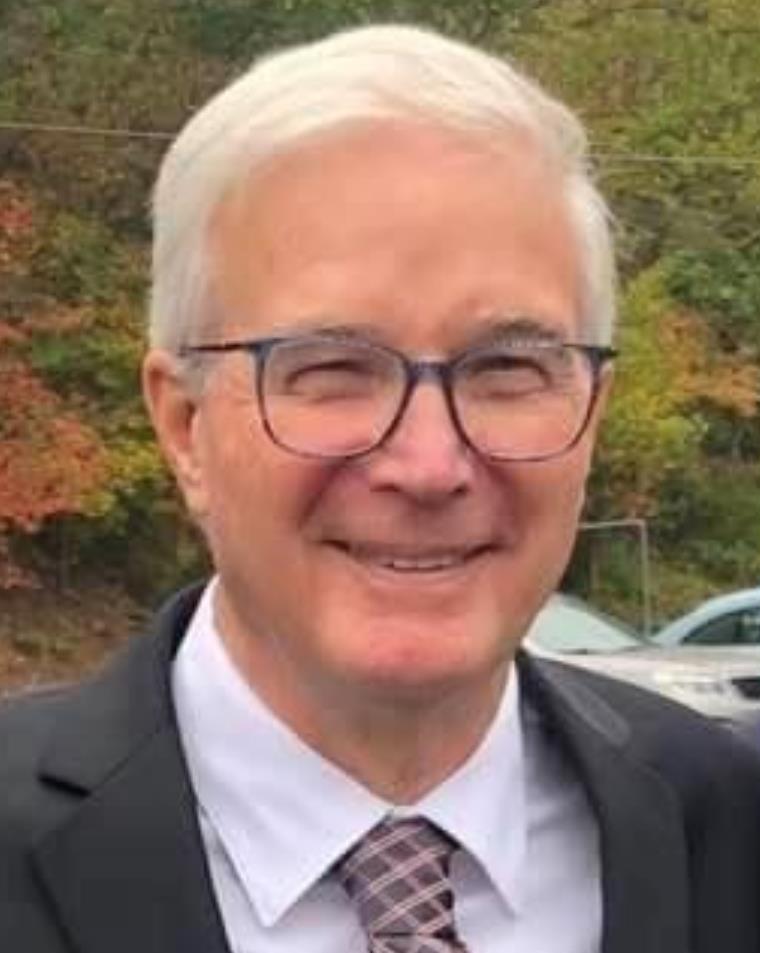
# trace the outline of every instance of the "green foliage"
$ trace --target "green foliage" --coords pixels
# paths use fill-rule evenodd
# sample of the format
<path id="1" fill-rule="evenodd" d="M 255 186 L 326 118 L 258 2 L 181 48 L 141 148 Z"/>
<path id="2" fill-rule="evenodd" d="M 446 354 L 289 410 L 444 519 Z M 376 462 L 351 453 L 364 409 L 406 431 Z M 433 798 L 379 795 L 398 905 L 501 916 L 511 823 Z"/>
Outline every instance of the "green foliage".
<path id="1" fill-rule="evenodd" d="M 74 333 L 56 328 L 38 327 L 28 350 L 29 359 L 33 367 L 39 371 L 73 402 L 77 401 L 92 408 L 94 419 L 100 419 L 100 427 L 108 428 L 109 423 L 102 415 L 119 415 L 119 424 L 129 420 L 139 405 L 139 364 L 144 349 L 140 313 L 119 305 L 83 311 Z"/>
<path id="2" fill-rule="evenodd" d="M 532 30 L 516 37 L 518 49 L 552 88 L 561 91 L 589 122 L 599 162 L 600 177 L 623 226 L 624 273 L 633 274 L 671 250 L 691 247 L 698 250 L 749 239 L 757 230 L 757 195 L 760 164 L 743 161 L 755 154 L 760 136 L 760 119 L 756 105 L 760 85 L 756 63 L 757 34 L 760 29 L 760 7 L 752 0 L 686 0 L 677 4 L 641 6 L 638 0 L 567 0 L 561 4 L 550 4 L 534 21 Z M 724 161 L 736 157 L 735 165 Z"/>
<path id="3" fill-rule="evenodd" d="M 49 391 L 60 414 L 102 446 L 107 478 L 89 489 L 86 507 L 46 519 L 20 548 L 37 566 L 56 561 L 62 533 L 71 567 L 97 566 L 146 592 L 198 571 L 203 560 L 158 456 L 138 394 L 147 258 L 149 192 L 161 153 L 171 135 L 194 109 L 260 53 L 369 21 L 423 23 L 516 57 L 580 112 L 590 128 L 598 177 L 617 217 L 623 281 L 620 349 L 615 388 L 588 502 L 590 518 L 646 517 L 651 520 L 661 616 L 714 589 L 756 580 L 760 550 L 758 377 L 760 280 L 760 73 L 757 68 L 760 5 L 754 0 L 694 0 L 641 4 L 640 0 L 265 0 L 0 0 L 0 120 L 150 132 L 150 137 L 50 134 L 0 129 L 0 272 L 0 314 L 25 369 L 26 379 Z M 627 544 L 587 559 L 595 568 L 585 582 L 632 618 L 638 604 L 637 552 Z M 33 210 L 31 231 L 23 216 Z"/>
<path id="4" fill-rule="evenodd" d="M 750 492 L 760 460 L 757 365 L 760 340 L 759 302 L 760 114 L 757 109 L 760 81 L 757 65 L 760 6 L 752 0 L 695 0 L 643 5 L 637 0 L 566 0 L 540 8 L 513 39 L 513 48 L 549 86 L 576 107 L 590 127 L 598 177 L 616 215 L 624 286 L 618 375 L 588 504 L 590 517 L 647 516 L 653 536 L 658 602 L 665 614 L 715 589 L 739 585 L 755 573 L 758 512 L 734 496 L 734 480 Z M 623 607 L 631 600 L 619 573 L 609 572 L 604 580 L 617 576 L 617 600 Z M 639 577 L 634 557 L 629 566 L 631 581 Z M 740 518 L 718 513 L 735 505 Z"/>
<path id="5" fill-rule="evenodd" d="M 670 265 L 667 280 L 669 290 L 675 297 L 709 317 L 727 347 L 746 350 L 755 360 L 760 353 L 760 240 L 749 248 L 740 246 L 702 250 L 687 248 L 670 256 Z"/>
<path id="6" fill-rule="evenodd" d="M 660 484 L 671 469 L 687 469 L 697 463 L 704 426 L 698 415 L 688 412 L 692 394 L 684 389 L 678 366 L 682 354 L 665 345 L 669 328 L 665 317 L 673 307 L 664 290 L 661 269 L 650 269 L 630 283 L 624 303 L 619 345 L 621 351 L 612 408 L 603 432 L 595 481 L 595 501 L 599 515 L 637 517 L 652 515 L 656 510 Z"/>
<path id="7" fill-rule="evenodd" d="M 392 22 L 425 24 L 453 35 L 488 45 L 491 37 L 520 14 L 537 6 L 534 0 L 504 0 L 497 2 L 478 0 L 442 4 L 437 0 L 260 0 L 256 3 L 238 2 L 219 3 L 214 0 L 201 0 L 193 4 L 175 4 L 178 24 L 191 44 L 204 54 L 244 63 L 260 52 L 321 37 L 333 31 L 367 23 Z"/>
<path id="8" fill-rule="evenodd" d="M 143 250 L 134 249 L 122 239 L 104 221 L 65 210 L 52 213 L 46 227 L 42 229 L 38 237 L 38 245 L 32 267 L 32 272 L 39 285 L 55 294 L 57 299 L 66 303 L 109 303 L 118 295 L 137 301 L 144 291 L 146 257 Z"/>

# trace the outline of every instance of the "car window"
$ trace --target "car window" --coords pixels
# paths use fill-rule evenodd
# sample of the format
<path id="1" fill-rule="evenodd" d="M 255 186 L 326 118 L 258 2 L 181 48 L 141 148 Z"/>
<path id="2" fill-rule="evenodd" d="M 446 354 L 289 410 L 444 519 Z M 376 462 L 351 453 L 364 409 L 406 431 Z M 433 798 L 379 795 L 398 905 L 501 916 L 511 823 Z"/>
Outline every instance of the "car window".
<path id="1" fill-rule="evenodd" d="M 694 645 L 760 645 L 760 609 L 749 609 L 729 613 L 711 620 L 703 625 L 698 627 L 684 639 L 684 643 Z"/>
<path id="2" fill-rule="evenodd" d="M 531 627 L 527 636 L 528 642 L 558 653 L 598 653 L 613 652 L 641 647 L 643 641 L 621 623 L 583 606 L 557 599 L 549 602 L 539 613 Z"/>

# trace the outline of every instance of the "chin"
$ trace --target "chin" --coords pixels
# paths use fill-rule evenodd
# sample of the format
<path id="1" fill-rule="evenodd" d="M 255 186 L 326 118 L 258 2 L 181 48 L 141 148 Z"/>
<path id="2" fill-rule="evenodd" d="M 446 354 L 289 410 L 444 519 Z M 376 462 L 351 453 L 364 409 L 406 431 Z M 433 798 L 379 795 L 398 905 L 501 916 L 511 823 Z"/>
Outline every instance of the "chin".
<path id="1" fill-rule="evenodd" d="M 415 618 L 411 620 L 388 619 L 369 626 L 357 642 L 358 626 L 352 634 L 353 653 L 341 653 L 348 679 L 379 690 L 394 691 L 404 694 L 420 693 L 489 679 L 512 658 L 509 644 L 496 632 L 473 639 L 472 633 L 477 630 L 471 625 Z"/>

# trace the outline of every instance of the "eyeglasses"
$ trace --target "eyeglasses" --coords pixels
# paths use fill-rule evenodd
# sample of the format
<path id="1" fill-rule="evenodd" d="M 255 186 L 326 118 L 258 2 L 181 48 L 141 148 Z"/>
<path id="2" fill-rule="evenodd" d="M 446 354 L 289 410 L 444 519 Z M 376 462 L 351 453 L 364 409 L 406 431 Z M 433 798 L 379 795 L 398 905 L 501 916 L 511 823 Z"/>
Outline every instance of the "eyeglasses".
<path id="1" fill-rule="evenodd" d="M 598 394 L 603 366 L 617 355 L 612 348 L 540 339 L 490 344 L 465 351 L 448 360 L 414 360 L 391 348 L 364 339 L 324 333 L 186 346 L 181 355 L 244 351 L 252 357 L 255 368 L 255 384 L 262 423 L 272 440 L 282 448 L 299 455 L 321 458 L 349 458 L 365 454 L 383 444 L 398 427 L 417 385 L 429 379 L 441 387 L 454 427 L 463 442 L 478 453 L 493 460 L 540 461 L 563 454 L 578 442 L 588 423 Z"/>

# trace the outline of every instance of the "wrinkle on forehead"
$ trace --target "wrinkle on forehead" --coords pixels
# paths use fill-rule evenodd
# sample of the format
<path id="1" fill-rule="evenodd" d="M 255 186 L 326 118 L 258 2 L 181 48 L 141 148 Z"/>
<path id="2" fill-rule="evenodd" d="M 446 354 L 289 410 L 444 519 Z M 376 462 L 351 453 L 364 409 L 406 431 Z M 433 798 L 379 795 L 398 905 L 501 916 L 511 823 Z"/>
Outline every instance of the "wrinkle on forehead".
<path id="1" fill-rule="evenodd" d="M 579 254 L 556 162 L 538 148 L 531 134 L 517 132 L 494 143 L 485 138 L 430 126 L 385 122 L 352 127 L 307 142 L 256 170 L 216 209 L 209 236 L 215 291 L 225 313 L 231 311 L 227 302 L 256 301 L 255 284 L 276 279 L 284 295 L 292 291 L 288 314 L 264 314 L 266 321 L 321 322 L 325 319 L 372 322 L 373 314 L 332 308 L 330 301 L 315 303 L 298 298 L 302 276 L 317 268 L 322 286 L 339 286 L 348 262 L 364 253 L 356 238 L 365 241 L 376 263 L 378 315 L 388 290 L 402 294 L 404 284 L 419 286 L 429 272 L 431 294 L 435 296 L 443 269 L 446 288 L 459 288 L 458 318 L 483 319 L 488 313 L 520 310 L 520 303 L 495 300 L 482 280 L 480 224 L 467 198 L 473 196 L 484 205 L 501 205 L 508 229 L 510 202 L 515 205 L 526 248 L 518 267 L 524 274 L 543 269 L 540 250 L 532 253 L 532 242 L 543 243 L 546 233 L 556 233 L 556 265 L 566 276 L 562 281 L 575 284 L 575 307 L 579 315 Z M 461 222 L 462 239 L 455 258 L 440 270 L 438 239 L 453 222 Z M 428 222 L 429 242 L 414 246 L 404 244 L 405 225 Z M 231 234 L 256 249 L 246 260 L 231 247 Z M 381 277 L 385 261 L 397 287 L 389 289 Z M 325 253 L 315 262 L 315 234 L 324 239 Z M 361 305 L 372 304 L 373 288 L 367 287 Z"/>
<path id="2" fill-rule="evenodd" d="M 519 126 L 498 131 L 457 128 L 421 118 L 353 120 L 303 137 L 263 159 L 253 162 L 248 172 L 234 182 L 218 203 L 216 212 L 245 204 L 251 190 L 266 190 L 269 179 L 291 175 L 294 170 L 301 176 L 304 168 L 312 168 L 318 176 L 325 162 L 341 156 L 350 165 L 355 156 L 388 154 L 405 161 L 405 154 L 413 151 L 416 158 L 429 159 L 440 162 L 444 153 L 441 147 L 445 145 L 447 161 L 452 164 L 489 158 L 498 162 L 500 158 L 520 156 L 543 173 L 561 178 L 562 167 L 558 158 L 545 147 L 533 131 Z"/>
<path id="3" fill-rule="evenodd" d="M 398 186 L 408 179 L 410 200 L 419 203 L 420 179 L 413 173 L 420 168 L 431 168 L 452 174 L 457 171 L 475 178 L 504 164 L 505 159 L 512 163 L 517 159 L 525 187 L 545 194 L 549 185 L 560 183 L 559 163 L 544 149 L 540 148 L 533 133 L 520 129 L 494 137 L 446 128 L 428 123 L 396 120 L 376 121 L 352 124 L 313 136 L 255 166 L 222 199 L 211 218 L 210 237 L 212 244 L 220 232 L 231 226 L 255 226 L 258 217 L 268 210 L 271 195 L 277 201 L 285 183 L 289 201 L 300 206 L 307 213 L 323 199 L 322 183 L 327 169 L 331 171 L 340 191 L 355 198 L 362 185 L 372 184 L 377 174 L 377 163 L 382 162 L 384 171 L 401 170 Z M 368 201 L 377 202 L 379 197 L 371 187 L 367 192 Z M 403 176 L 405 167 L 411 174 Z"/>

